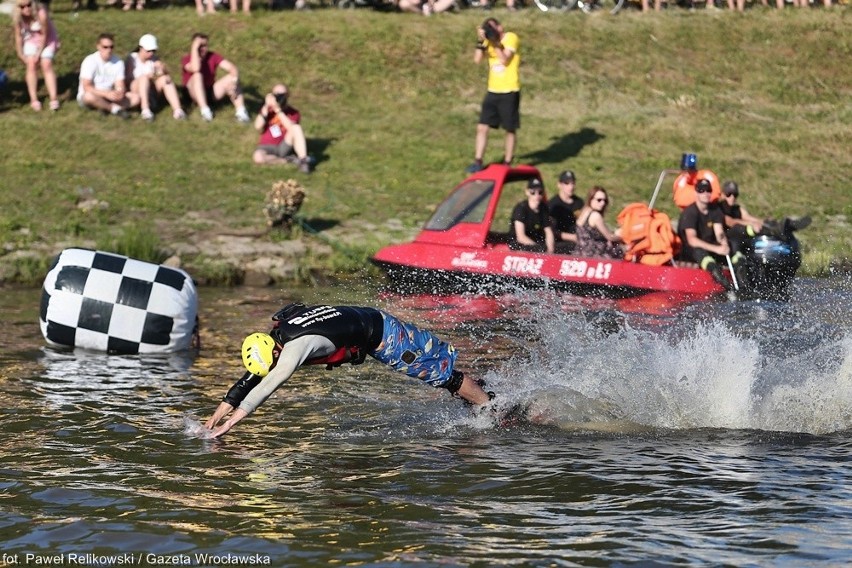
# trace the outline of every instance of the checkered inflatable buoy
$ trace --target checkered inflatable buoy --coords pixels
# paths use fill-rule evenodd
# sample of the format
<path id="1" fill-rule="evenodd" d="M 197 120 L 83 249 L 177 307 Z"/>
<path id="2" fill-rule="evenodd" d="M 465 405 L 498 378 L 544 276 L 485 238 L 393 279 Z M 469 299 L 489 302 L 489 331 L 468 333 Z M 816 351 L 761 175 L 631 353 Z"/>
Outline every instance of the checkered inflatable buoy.
<path id="1" fill-rule="evenodd" d="M 40 310 L 40 325 L 42 333 L 49 344 L 74 347 L 119 354 L 166 353 L 188 349 L 197 330 L 197 292 L 191 277 L 183 270 L 137 260 L 111 253 L 70 247 L 62 251 L 55 260 L 44 281 Z"/>

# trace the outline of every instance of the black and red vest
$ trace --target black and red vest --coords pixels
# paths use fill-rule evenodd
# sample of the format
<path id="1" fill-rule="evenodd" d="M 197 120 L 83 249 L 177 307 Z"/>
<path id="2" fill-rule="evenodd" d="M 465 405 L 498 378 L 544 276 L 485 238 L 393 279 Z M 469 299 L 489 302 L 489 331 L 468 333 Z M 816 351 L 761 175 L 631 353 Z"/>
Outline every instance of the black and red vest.
<path id="1" fill-rule="evenodd" d="M 330 368 L 348 362 L 354 364 L 362 363 L 367 355 L 376 349 L 383 339 L 384 319 L 380 311 L 373 308 L 346 306 L 307 306 L 303 304 L 288 304 L 271 318 L 277 322 L 270 334 L 276 342 L 282 345 L 298 337 L 306 335 L 320 335 L 330 340 L 336 348 L 335 352 L 327 356 L 308 359 L 304 364 L 325 364 Z"/>

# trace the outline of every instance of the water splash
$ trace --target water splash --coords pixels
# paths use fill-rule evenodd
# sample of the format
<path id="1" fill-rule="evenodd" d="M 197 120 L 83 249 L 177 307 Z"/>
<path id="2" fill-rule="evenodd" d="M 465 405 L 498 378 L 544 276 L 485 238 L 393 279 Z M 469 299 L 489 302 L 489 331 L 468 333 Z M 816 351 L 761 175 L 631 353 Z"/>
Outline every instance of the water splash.
<path id="1" fill-rule="evenodd" d="M 622 320 L 617 332 L 611 325 L 600 326 L 600 320 L 575 313 L 555 313 L 551 310 L 531 326 L 525 352 L 514 357 L 486 378 L 505 396 L 504 405 L 525 403 L 532 414 L 547 423 L 569 429 L 629 431 L 651 428 L 680 430 L 704 428 L 751 429 L 824 434 L 852 428 L 852 336 L 847 332 L 834 341 L 802 351 L 778 349 L 777 341 L 743 338 L 741 328 L 723 320 L 674 322 L 666 331 L 645 331 L 633 328 Z"/>
<path id="2" fill-rule="evenodd" d="M 199 419 L 187 415 L 183 416 L 183 432 L 185 436 L 193 438 L 205 439 L 213 439 L 212 430 L 207 429 Z"/>

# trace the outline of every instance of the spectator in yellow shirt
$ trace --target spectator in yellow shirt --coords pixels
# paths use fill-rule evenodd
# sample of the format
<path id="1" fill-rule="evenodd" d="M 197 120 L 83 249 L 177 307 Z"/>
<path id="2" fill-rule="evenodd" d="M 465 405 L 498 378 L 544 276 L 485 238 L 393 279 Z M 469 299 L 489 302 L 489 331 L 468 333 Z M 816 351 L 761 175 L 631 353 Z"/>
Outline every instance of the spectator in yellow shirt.
<path id="1" fill-rule="evenodd" d="M 520 86 L 519 73 L 520 61 L 519 46 L 520 42 L 516 33 L 506 31 L 496 18 L 489 18 L 477 29 L 478 39 L 473 63 L 478 64 L 486 57 L 489 70 L 487 92 L 483 101 L 476 133 L 474 162 L 465 170 L 471 174 L 483 169 L 483 158 L 487 145 L 489 129 L 502 127 L 506 132 L 503 163 L 510 164 L 514 156 L 516 141 L 516 132 L 520 125 L 519 107 L 520 103 Z"/>

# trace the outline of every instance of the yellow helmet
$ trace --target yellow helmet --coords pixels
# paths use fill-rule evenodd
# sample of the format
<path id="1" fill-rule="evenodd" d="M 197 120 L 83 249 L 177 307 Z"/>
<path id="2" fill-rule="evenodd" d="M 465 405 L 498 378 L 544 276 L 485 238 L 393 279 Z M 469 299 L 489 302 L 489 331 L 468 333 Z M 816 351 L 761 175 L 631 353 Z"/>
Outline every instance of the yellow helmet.
<path id="1" fill-rule="evenodd" d="M 269 372 L 274 363 L 273 350 L 276 344 L 272 337 L 265 333 L 253 333 L 245 338 L 242 345 L 242 358 L 245 368 L 251 373 L 260 377 L 265 377 Z"/>

